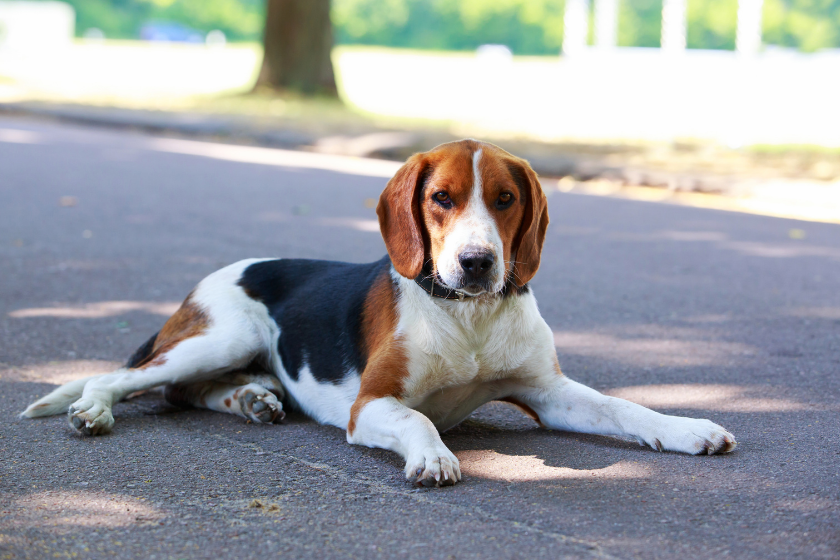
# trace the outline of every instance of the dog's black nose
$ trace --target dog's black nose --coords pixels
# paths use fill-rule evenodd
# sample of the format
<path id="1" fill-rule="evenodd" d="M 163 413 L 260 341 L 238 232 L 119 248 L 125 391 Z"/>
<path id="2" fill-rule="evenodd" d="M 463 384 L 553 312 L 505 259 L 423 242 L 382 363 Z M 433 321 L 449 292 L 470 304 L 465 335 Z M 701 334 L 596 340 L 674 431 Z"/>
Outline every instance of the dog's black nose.
<path id="1" fill-rule="evenodd" d="M 464 272 L 465 278 L 467 285 L 471 282 L 483 279 L 489 273 L 493 266 L 495 261 L 495 256 L 491 251 L 485 250 L 476 250 L 472 249 L 464 252 L 459 255 L 459 262 Z"/>

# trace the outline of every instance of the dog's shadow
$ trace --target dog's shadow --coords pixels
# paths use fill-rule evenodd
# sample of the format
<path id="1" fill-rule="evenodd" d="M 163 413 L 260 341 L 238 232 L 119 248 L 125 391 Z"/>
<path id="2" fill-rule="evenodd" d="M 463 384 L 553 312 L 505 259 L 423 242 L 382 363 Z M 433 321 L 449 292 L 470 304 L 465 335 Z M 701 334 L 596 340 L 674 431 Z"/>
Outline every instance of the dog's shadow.
<path id="1" fill-rule="evenodd" d="M 462 423 L 442 434 L 443 441 L 459 458 L 466 471 L 472 470 L 470 462 L 485 464 L 489 461 L 499 461 L 510 466 L 560 468 L 584 471 L 598 470 L 608 468 L 624 458 L 624 452 L 641 450 L 637 443 L 609 437 L 550 430 L 542 427 L 515 407 L 504 403 L 493 402 L 483 407 Z"/>

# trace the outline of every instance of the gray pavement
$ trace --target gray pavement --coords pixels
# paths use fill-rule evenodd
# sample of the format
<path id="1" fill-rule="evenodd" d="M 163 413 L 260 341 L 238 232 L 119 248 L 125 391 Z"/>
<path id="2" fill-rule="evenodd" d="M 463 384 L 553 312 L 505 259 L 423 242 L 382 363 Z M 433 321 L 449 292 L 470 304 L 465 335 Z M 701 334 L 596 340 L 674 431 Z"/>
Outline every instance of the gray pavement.
<path id="1" fill-rule="evenodd" d="M 77 436 L 62 417 L 20 421 L 15 413 L 62 381 L 115 367 L 165 321 L 165 314 L 208 272 L 244 257 L 281 256 L 368 261 L 385 253 L 370 205 L 386 183 L 384 177 L 247 161 L 218 149 L 185 153 L 154 137 L 0 116 L 0 416 L 0 558 L 254 558 L 269 555 L 312 558 L 708 558 L 840 558 L 840 444 L 840 226 L 554 192 L 549 198 L 551 218 L 542 267 L 533 284 L 543 315 L 555 331 L 560 362 L 567 375 L 596 388 L 672 413 L 711 418 L 734 432 L 741 445 L 729 456 L 697 457 L 657 452 L 615 439 L 545 431 L 507 405 L 492 402 L 442 438 L 461 460 L 464 483 L 441 490 L 414 489 L 402 480 L 400 459 L 392 453 L 347 445 L 342 432 L 292 413 L 281 426 L 248 425 L 239 418 L 205 411 L 173 409 L 154 393 L 117 405 L 114 434 L 91 439 Z"/>

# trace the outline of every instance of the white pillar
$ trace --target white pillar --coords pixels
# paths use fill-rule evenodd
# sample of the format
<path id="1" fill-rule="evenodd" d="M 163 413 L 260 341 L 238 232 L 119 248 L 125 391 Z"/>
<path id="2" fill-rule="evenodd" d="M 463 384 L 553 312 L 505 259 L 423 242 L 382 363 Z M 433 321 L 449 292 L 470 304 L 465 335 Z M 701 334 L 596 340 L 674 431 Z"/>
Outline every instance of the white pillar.
<path id="1" fill-rule="evenodd" d="M 675 53 L 684 51 L 686 47 L 686 37 L 687 17 L 686 0 L 663 0 L 661 40 L 661 47 L 664 52 Z"/>
<path id="2" fill-rule="evenodd" d="M 763 0 L 739 0 L 738 6 L 737 25 L 736 49 L 738 53 L 746 55 L 753 55 L 757 54 L 761 47 L 762 41 L 762 18 Z"/>
<path id="3" fill-rule="evenodd" d="M 584 50 L 587 46 L 589 5 L 588 0 L 566 0 L 564 19 L 564 28 L 563 51 L 565 55 L 574 55 Z"/>
<path id="4" fill-rule="evenodd" d="M 607 49 L 614 48 L 617 44 L 618 22 L 618 0 L 595 0 L 595 42 L 597 47 Z"/>

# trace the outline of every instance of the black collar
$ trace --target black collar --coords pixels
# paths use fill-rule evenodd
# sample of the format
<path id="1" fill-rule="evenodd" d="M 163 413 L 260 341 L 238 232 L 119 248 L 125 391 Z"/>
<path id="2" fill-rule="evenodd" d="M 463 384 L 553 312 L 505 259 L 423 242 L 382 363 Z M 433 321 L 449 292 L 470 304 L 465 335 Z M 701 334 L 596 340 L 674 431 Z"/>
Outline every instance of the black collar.
<path id="1" fill-rule="evenodd" d="M 463 291 L 448 288 L 437 280 L 437 275 L 424 268 L 418 276 L 414 280 L 416 284 L 433 297 L 450 300 L 454 300 L 463 301 L 475 297 Z M 501 291 L 496 293 L 502 296 L 507 295 L 512 288 L 514 293 L 518 294 L 527 291 L 527 285 L 519 289 L 509 281 L 506 282 Z"/>
<path id="2" fill-rule="evenodd" d="M 436 280 L 436 274 L 422 271 L 415 279 L 415 282 L 425 291 L 432 296 L 444 299 L 461 301 L 474 297 L 464 291 L 449 289 Z"/>

